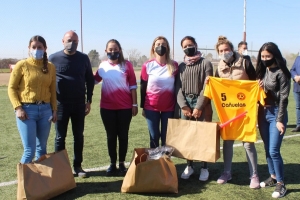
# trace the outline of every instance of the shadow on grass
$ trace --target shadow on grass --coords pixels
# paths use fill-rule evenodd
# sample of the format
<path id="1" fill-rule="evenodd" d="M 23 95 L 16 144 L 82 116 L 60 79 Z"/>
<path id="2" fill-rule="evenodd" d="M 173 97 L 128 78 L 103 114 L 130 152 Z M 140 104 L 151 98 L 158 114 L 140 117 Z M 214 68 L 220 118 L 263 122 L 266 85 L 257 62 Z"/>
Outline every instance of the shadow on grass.
<path id="1" fill-rule="evenodd" d="M 119 193 L 122 184 L 122 180 L 117 180 L 119 181 L 103 182 L 94 182 L 76 183 L 78 187 L 51 199 L 53 200 L 72 199 L 76 199 L 87 195 L 88 194 L 94 194 L 113 193 Z"/>
<path id="2" fill-rule="evenodd" d="M 296 124 L 287 124 L 286 128 L 294 128 L 292 129 L 296 128 Z"/>
<path id="3" fill-rule="evenodd" d="M 208 163 L 208 167 L 210 175 L 208 181 L 204 182 L 198 180 L 202 163 L 197 162 L 193 164 L 195 172 L 188 180 L 184 180 L 180 178 L 181 174 L 184 170 L 186 166 L 185 164 L 180 164 L 176 165 L 179 183 L 179 187 L 183 187 L 180 189 L 188 190 L 195 185 L 198 189 L 208 184 L 214 183 L 217 184 L 216 182 L 219 177 L 223 171 L 223 166 L 224 168 L 223 162 L 213 163 Z M 229 184 L 240 185 L 244 186 L 245 185 L 249 185 L 250 181 L 249 177 L 250 177 L 249 167 L 247 162 L 233 162 L 232 167 L 232 179 L 228 182 Z M 298 172 L 300 168 L 300 164 L 292 163 L 288 163 L 284 165 L 285 180 L 286 184 L 300 184 L 300 181 Z M 269 177 L 268 167 L 267 164 L 259 164 L 258 167 L 258 172 L 261 182 Z M 187 185 L 187 188 L 184 186 Z"/>
<path id="4" fill-rule="evenodd" d="M 296 193 L 300 193 L 300 189 L 289 189 L 287 184 L 287 191 L 285 195 L 286 196 L 290 195 L 288 194 Z"/>
<path id="5" fill-rule="evenodd" d="M 195 173 L 187 180 L 181 179 L 180 177 L 186 166 L 186 164 L 177 164 L 176 166 L 178 178 L 178 194 L 170 194 L 144 193 L 134 194 L 137 199 L 139 196 L 156 197 L 166 197 L 180 198 L 178 197 L 194 194 L 200 194 L 204 191 L 210 186 L 217 185 L 216 181 L 219 177 L 223 170 L 224 165 L 220 162 L 216 163 L 208 163 L 208 166 L 210 174 L 209 178 L 206 182 L 199 181 L 200 170 L 202 165 L 203 164 L 199 162 L 195 162 L 194 167 Z M 84 180 L 88 182 L 84 182 L 77 183 L 77 188 L 74 189 L 52 199 L 58 200 L 63 199 L 74 199 L 79 198 L 85 196 L 89 194 L 119 194 L 121 189 L 122 183 L 123 180 L 116 180 L 116 177 L 106 177 L 106 171 L 96 171 L 94 172 L 89 172 L 90 177 L 105 177 L 105 182 L 89 182 L 89 178 Z M 226 184 L 230 184 L 240 186 L 247 186 L 250 184 L 248 162 L 234 162 L 232 165 L 232 180 Z M 288 187 L 289 184 L 300 184 L 300 181 L 297 172 L 299 168 L 300 164 L 285 164 L 285 181 Z M 268 166 L 265 164 L 261 165 L 258 165 L 258 169 L 261 181 L 269 177 Z M 298 192 L 300 191 L 300 189 L 288 189 L 287 195 L 291 193 Z"/>

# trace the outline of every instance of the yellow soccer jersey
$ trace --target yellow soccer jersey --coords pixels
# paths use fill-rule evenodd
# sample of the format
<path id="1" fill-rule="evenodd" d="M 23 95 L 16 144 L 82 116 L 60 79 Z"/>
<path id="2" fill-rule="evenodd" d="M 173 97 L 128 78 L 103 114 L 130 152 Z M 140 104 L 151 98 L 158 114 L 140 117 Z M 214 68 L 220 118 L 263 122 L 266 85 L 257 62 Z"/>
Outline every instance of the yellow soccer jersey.
<path id="1" fill-rule="evenodd" d="M 262 88 L 259 86 L 257 81 L 241 80 L 234 80 L 218 78 L 214 77 L 209 77 L 209 83 L 205 86 L 204 96 L 205 96 L 213 100 L 221 123 L 223 123 L 233 118 L 246 111 L 247 112 L 246 116 L 238 119 L 232 122 L 221 129 L 221 136 L 223 140 L 238 140 L 248 142 L 255 142 L 256 140 L 257 107 L 257 103 L 259 100 L 261 104 L 264 105 L 264 99 L 266 96 Z"/>

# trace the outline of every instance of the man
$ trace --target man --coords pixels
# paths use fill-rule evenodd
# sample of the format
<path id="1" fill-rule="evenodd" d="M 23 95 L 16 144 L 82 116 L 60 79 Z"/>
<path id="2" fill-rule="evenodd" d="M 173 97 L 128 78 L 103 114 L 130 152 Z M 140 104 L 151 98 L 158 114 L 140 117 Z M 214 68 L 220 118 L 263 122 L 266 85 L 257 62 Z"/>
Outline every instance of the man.
<path id="1" fill-rule="evenodd" d="M 94 86 L 94 79 L 90 61 L 87 55 L 76 50 L 78 45 L 78 35 L 73 31 L 67 31 L 62 40 L 65 49 L 53 54 L 49 57 L 49 61 L 53 63 L 56 67 L 56 75 L 57 107 L 57 121 L 55 127 L 56 131 L 55 146 L 55 151 L 59 151 L 65 149 L 65 139 L 67 135 L 67 130 L 69 119 L 71 119 L 74 142 L 74 153 L 73 168 L 75 173 L 80 177 L 87 177 L 87 173 L 82 169 L 81 164 L 83 160 L 83 150 L 84 138 L 83 134 L 84 130 L 84 124 L 85 116 L 89 114 L 90 110 L 90 103 L 91 105 Z"/>
<path id="2" fill-rule="evenodd" d="M 248 54 L 247 42 L 241 41 L 238 45 L 238 53 L 243 56 L 243 58 L 249 61 L 250 61 L 251 65 L 252 65 L 251 59 L 249 55 Z"/>
<path id="3" fill-rule="evenodd" d="M 290 71 L 292 79 L 293 79 L 294 83 L 294 85 L 293 90 L 296 107 L 296 128 L 291 131 L 294 132 L 300 132 L 300 56 L 298 56 L 295 61 Z"/>

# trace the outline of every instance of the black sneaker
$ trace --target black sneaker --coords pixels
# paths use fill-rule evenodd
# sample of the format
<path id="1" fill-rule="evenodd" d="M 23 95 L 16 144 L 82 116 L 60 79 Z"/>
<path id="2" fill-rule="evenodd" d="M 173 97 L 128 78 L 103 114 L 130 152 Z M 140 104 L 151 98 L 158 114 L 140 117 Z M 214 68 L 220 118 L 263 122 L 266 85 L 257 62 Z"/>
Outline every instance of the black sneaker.
<path id="1" fill-rule="evenodd" d="M 125 163 L 119 163 L 119 171 L 120 175 L 125 175 L 127 171 L 127 169 L 124 164 Z"/>
<path id="2" fill-rule="evenodd" d="M 77 176 L 81 178 L 87 178 L 88 177 L 87 172 L 86 172 L 81 168 L 83 167 L 74 167 L 74 171 Z"/>
<path id="3" fill-rule="evenodd" d="M 260 187 L 264 188 L 265 187 L 270 187 L 275 186 L 277 182 L 276 179 L 271 178 L 273 177 L 269 177 L 269 178 L 260 183 Z"/>
<path id="4" fill-rule="evenodd" d="M 286 193 L 287 190 L 284 184 L 280 183 L 278 183 L 277 182 L 276 187 L 273 193 L 272 192 L 272 197 L 275 198 L 279 198 L 283 197 Z"/>
<path id="5" fill-rule="evenodd" d="M 117 171 L 117 169 L 116 164 L 110 164 L 109 168 L 107 169 L 106 174 L 107 176 L 111 176 L 115 174 Z"/>

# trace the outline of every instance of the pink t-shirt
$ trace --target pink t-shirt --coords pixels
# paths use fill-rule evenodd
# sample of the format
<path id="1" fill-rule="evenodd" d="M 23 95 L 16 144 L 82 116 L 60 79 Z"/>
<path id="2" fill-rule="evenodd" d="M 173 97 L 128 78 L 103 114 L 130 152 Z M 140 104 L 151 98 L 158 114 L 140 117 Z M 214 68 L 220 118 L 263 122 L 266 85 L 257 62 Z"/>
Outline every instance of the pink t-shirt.
<path id="1" fill-rule="evenodd" d="M 102 90 L 101 94 L 100 107 L 102 108 L 114 110 L 123 109 L 128 109 L 132 108 L 132 103 L 133 103 L 132 99 L 131 90 L 137 88 L 136 78 L 135 75 L 132 64 L 128 61 L 125 61 L 125 65 L 117 64 L 113 64 L 108 61 L 103 61 L 100 65 L 94 76 L 95 82 L 98 83 L 102 80 Z"/>
<path id="2" fill-rule="evenodd" d="M 144 109 L 158 111 L 174 111 L 175 105 L 175 76 L 178 70 L 178 66 L 177 62 L 173 61 L 175 68 L 176 66 L 176 71 L 170 76 L 166 65 L 162 65 L 154 59 L 152 59 L 143 64 L 141 72 L 141 79 L 144 81 L 148 81 L 147 85 Z"/>

